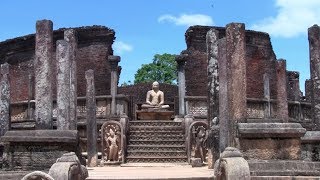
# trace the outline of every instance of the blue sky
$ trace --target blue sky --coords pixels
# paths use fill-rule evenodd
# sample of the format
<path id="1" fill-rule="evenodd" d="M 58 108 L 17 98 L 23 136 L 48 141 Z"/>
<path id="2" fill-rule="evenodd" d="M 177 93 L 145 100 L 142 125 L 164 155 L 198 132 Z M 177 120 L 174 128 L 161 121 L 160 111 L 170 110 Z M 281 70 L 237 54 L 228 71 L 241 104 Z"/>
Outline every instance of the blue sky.
<path id="1" fill-rule="evenodd" d="M 320 24 L 320 0 L 243 0 L 239 1 L 229 0 L 135 0 L 100 1 L 96 0 L 87 1 L 81 0 L 74 1 L 58 0 L 53 1 L 31 0 L 26 1 L 10 0 L 1 0 L 0 5 L 0 41 L 28 34 L 35 33 L 35 20 L 44 19 L 49 19 L 53 21 L 55 29 L 66 27 L 72 27 L 98 25 L 103 25 L 114 29 L 116 33 L 116 40 L 113 47 L 116 55 L 120 55 L 122 59 L 120 63 L 122 70 L 120 84 L 125 81 L 133 81 L 136 70 L 143 64 L 150 63 L 155 54 L 169 53 L 178 54 L 186 48 L 184 34 L 188 27 L 195 24 L 206 25 L 224 26 L 231 22 L 241 22 L 246 24 L 246 29 L 258 30 L 270 33 L 273 48 L 278 58 L 283 58 L 287 60 L 287 69 L 300 72 L 300 79 L 301 89 L 304 90 L 304 80 L 309 77 L 309 49 L 307 37 L 307 28 L 316 23 Z"/>

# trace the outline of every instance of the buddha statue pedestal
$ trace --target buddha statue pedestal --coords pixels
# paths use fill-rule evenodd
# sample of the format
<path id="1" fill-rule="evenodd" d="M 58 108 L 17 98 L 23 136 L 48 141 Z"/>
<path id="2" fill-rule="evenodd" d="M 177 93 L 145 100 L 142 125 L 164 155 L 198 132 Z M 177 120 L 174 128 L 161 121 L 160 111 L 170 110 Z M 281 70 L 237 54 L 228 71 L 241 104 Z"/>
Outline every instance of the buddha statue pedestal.
<path id="1" fill-rule="evenodd" d="M 152 85 L 152 90 L 148 91 L 145 104 L 142 104 L 141 109 L 136 111 L 137 119 L 144 120 L 169 120 L 173 119 L 174 111 L 169 111 L 170 106 L 164 104 L 164 94 L 163 92 L 159 90 L 159 83 L 155 81 Z"/>
<path id="2" fill-rule="evenodd" d="M 174 115 L 174 111 L 170 111 L 158 108 L 148 108 L 150 109 L 145 109 L 136 111 L 137 117 L 137 119 L 142 120 L 170 120 L 172 119 Z"/>

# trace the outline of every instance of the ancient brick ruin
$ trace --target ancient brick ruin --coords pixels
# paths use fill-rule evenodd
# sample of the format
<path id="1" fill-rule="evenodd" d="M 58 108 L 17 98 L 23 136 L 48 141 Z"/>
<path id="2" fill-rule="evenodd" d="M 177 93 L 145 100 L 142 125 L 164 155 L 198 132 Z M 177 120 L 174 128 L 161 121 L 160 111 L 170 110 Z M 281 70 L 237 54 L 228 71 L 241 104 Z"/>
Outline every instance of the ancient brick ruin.
<path id="1" fill-rule="evenodd" d="M 209 169 L 214 169 L 216 178 L 238 179 L 243 178 L 263 179 L 272 176 L 284 177 L 307 176 L 320 177 L 320 153 L 320 122 L 319 97 L 320 29 L 316 24 L 308 29 L 311 73 L 310 78 L 305 84 L 305 96 L 301 91 L 299 85 L 299 72 L 286 70 L 286 60 L 277 58 L 273 51 L 269 35 L 264 32 L 258 32 L 245 29 L 245 25 L 240 23 L 231 23 L 224 27 L 202 26 L 190 26 L 185 33 L 187 49 L 182 51 L 176 58 L 178 66 L 178 85 L 160 84 L 160 88 L 165 94 L 165 104 L 170 105 L 168 109 L 155 108 L 143 109 L 147 91 L 151 89 L 151 83 L 137 84 L 124 87 L 118 87 L 119 76 L 126 67 L 118 66 L 121 58 L 113 54 L 112 45 L 115 38 L 114 30 L 101 26 L 95 26 L 52 30 L 53 25 L 50 20 L 37 21 L 35 34 L 0 42 L 0 56 L 1 72 L 0 83 L 1 95 L 0 102 L 1 114 L 0 118 L 1 132 L 1 161 L 2 169 L 0 177 L 9 177 L 8 172 L 20 172 L 27 177 L 33 176 L 63 178 L 71 177 L 83 179 L 88 175 L 85 167 L 108 166 L 116 166 L 133 163 L 186 163 L 194 167 L 207 165 Z M 70 171 L 65 171 L 60 167 L 67 167 Z M 36 169 L 44 172 L 33 173 Z"/>

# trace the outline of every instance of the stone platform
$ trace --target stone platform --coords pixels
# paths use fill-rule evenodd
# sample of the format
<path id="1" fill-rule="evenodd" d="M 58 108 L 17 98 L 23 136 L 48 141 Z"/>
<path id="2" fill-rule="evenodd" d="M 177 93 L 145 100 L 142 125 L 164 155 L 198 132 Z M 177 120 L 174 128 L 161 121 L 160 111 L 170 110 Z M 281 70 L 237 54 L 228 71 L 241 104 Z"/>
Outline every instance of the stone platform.
<path id="1" fill-rule="evenodd" d="M 163 111 L 159 110 L 155 111 L 142 110 L 138 110 L 137 112 L 136 110 L 137 118 L 140 120 L 169 120 L 173 119 L 174 111 Z"/>
<path id="2" fill-rule="evenodd" d="M 163 166 L 161 167 L 157 166 L 153 166 L 150 164 L 147 165 L 152 167 L 147 167 L 146 163 L 145 167 L 100 167 L 88 168 L 89 176 L 86 180 L 104 180 L 109 179 L 107 180 L 114 179 L 120 180 L 139 179 L 147 179 L 158 180 L 162 179 L 173 180 L 183 179 L 186 180 L 190 179 L 195 180 L 208 180 L 214 178 L 214 174 L 212 169 L 208 169 L 208 167 L 192 168 L 189 166 Z"/>

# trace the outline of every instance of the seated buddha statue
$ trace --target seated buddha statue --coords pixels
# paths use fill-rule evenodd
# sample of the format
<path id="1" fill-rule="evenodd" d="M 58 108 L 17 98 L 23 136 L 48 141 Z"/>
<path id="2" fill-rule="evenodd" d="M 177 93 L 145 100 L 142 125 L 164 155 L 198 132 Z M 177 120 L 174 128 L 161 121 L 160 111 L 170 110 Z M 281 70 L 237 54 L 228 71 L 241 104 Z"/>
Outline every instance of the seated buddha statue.
<path id="1" fill-rule="evenodd" d="M 152 90 L 149 90 L 147 93 L 146 100 L 145 104 L 144 104 L 140 107 L 144 110 L 148 109 L 149 110 L 164 110 L 169 109 L 170 106 L 168 105 L 164 105 L 164 94 L 159 88 L 159 84 L 156 80 L 152 85 Z"/>

